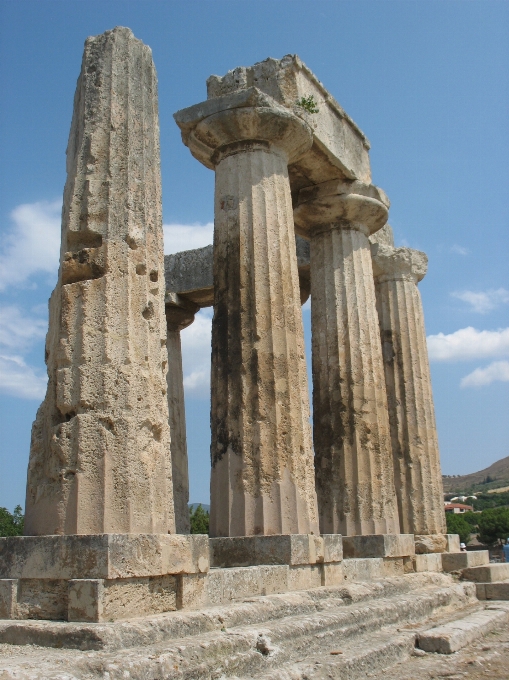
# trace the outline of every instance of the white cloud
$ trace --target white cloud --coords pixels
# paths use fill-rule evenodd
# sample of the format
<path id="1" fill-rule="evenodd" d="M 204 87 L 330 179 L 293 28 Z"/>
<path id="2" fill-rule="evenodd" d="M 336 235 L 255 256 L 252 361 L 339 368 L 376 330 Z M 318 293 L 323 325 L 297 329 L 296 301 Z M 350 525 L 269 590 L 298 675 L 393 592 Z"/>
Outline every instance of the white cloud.
<path id="1" fill-rule="evenodd" d="M 503 288 L 495 290 L 492 289 L 484 292 L 465 291 L 459 292 L 453 292 L 451 295 L 456 298 L 468 303 L 472 306 L 472 311 L 483 314 L 493 310 L 502 304 L 509 303 L 509 291 Z"/>
<path id="2" fill-rule="evenodd" d="M 30 204 L 23 204 L 16 207 L 10 214 L 13 225 L 4 238 L 0 253 L 0 291 L 9 286 L 25 284 L 32 275 L 43 273 L 55 276 L 58 268 L 60 241 L 60 223 L 61 201 L 47 202 L 43 201 Z"/>
<path id="3" fill-rule="evenodd" d="M 427 341 L 429 357 L 431 361 L 449 361 L 468 360 L 489 357 L 509 356 L 509 328 L 492 331 L 480 331 L 472 327 L 468 327 L 447 335 L 442 333 L 428 336 Z"/>
<path id="4" fill-rule="evenodd" d="M 17 307 L 12 305 L 10 306 L 0 306 L 0 347 L 19 351 L 27 349 L 36 342 L 44 338 L 47 330 L 47 319 L 35 316 L 39 310 L 32 310 L 33 314 L 29 316 L 24 316 L 22 311 Z"/>
<path id="5" fill-rule="evenodd" d="M 466 248 L 457 244 L 454 244 L 450 249 L 452 253 L 458 254 L 464 256 L 468 255 L 470 251 Z"/>
<path id="6" fill-rule="evenodd" d="M 509 382 L 509 361 L 500 361 L 496 362 L 493 362 L 484 368 L 478 368 L 468 375 L 463 378 L 460 384 L 462 388 L 469 387 L 476 387 L 488 385 L 496 381 Z"/>
<path id="7" fill-rule="evenodd" d="M 196 314 L 194 322 L 181 332 L 182 353 L 183 357 L 184 387 L 186 396 L 191 396 L 201 398 L 209 398 L 210 392 L 210 370 L 211 348 L 211 331 L 212 309 L 203 309 Z"/>
<path id="8" fill-rule="evenodd" d="M 44 397 L 47 383 L 47 375 L 36 371 L 26 363 L 22 357 L 15 355 L 6 356 L 0 354 L 0 391 L 6 394 L 27 399 L 35 399 L 40 400 Z"/>
<path id="9" fill-rule="evenodd" d="M 178 224 L 167 224 L 163 225 L 164 237 L 164 253 L 168 255 L 183 251 L 199 248 L 212 244 L 213 240 L 213 221 L 204 225 L 196 224 L 192 225 Z"/>

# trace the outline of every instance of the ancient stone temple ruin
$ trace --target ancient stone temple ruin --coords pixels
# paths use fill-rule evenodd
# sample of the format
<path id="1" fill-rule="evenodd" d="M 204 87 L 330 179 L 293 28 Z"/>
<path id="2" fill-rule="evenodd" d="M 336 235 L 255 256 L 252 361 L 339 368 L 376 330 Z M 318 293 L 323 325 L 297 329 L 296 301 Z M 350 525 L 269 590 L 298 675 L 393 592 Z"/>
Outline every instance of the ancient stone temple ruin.
<path id="1" fill-rule="evenodd" d="M 393 245 L 388 196 L 371 181 L 368 139 L 296 55 L 266 61 L 207 80 L 207 100 L 174 114 L 184 143 L 196 159 L 215 172 L 214 243 L 207 247 L 163 257 L 157 80 L 150 50 L 123 27 L 86 40 L 68 146 L 59 278 L 51 299 L 46 351 L 49 385 L 33 427 L 27 483 L 25 536 L 0 540 L 0 643 L 92 650 L 87 658 L 49 656 L 60 668 L 87 669 L 71 677 L 302 677 L 365 677 L 341 674 L 354 656 L 362 670 L 364 648 L 381 667 L 409 655 L 417 640 L 414 631 L 369 648 L 369 637 L 385 627 L 480 607 L 473 583 L 456 584 L 446 572 L 461 570 L 473 582 L 496 580 L 485 551 L 460 553 L 458 537 L 446 533 L 440 464 L 419 282 L 426 273 L 426 254 Z M 213 306 L 211 390 L 211 536 L 189 534 L 189 482 L 180 331 L 206 306 Z M 313 656 L 348 640 L 357 641 L 327 676 L 307 670 Z M 313 425 L 312 433 L 301 305 L 311 296 Z M 421 635 L 417 644 L 433 651 L 437 636 Z M 499 608 L 489 621 L 509 615 Z"/>

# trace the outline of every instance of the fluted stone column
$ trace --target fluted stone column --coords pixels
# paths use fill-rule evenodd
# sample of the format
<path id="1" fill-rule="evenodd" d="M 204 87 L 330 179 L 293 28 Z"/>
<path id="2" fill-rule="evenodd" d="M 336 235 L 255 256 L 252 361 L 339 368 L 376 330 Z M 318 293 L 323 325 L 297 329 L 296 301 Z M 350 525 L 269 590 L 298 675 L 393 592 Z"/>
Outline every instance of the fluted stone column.
<path id="1" fill-rule="evenodd" d="M 25 534 L 174 533 L 174 527 L 166 377 L 166 328 L 164 312 L 164 278 L 157 92 L 157 80 L 150 49 L 125 28 L 118 28 L 86 41 L 81 73 L 78 81 L 67 153 L 67 173 L 62 218 L 62 242 L 59 279 L 50 301 L 50 322 L 46 345 L 46 357 L 49 379 L 47 392 L 33 426 L 27 485 Z"/>
<path id="2" fill-rule="evenodd" d="M 387 390 L 396 486 L 401 532 L 421 535 L 446 533 L 442 480 L 422 304 L 417 284 L 425 275 L 427 268 L 427 258 L 425 253 L 407 248 L 394 248 L 384 238 L 381 242 L 372 244 L 374 275 Z M 391 230 L 387 225 L 383 232 Z"/>
<path id="3" fill-rule="evenodd" d="M 189 499 L 189 480 L 184 393 L 182 360 L 181 341 L 180 332 L 194 321 L 194 317 L 199 308 L 192 303 L 185 303 L 178 299 L 178 295 L 173 295 L 171 301 L 167 300 L 166 308 L 167 336 L 166 344 L 168 357 L 167 390 L 169 418 L 171 440 L 170 444 L 176 533 L 190 534 Z"/>
<path id="4" fill-rule="evenodd" d="M 194 154 L 216 170 L 214 252 L 214 315 L 212 329 L 212 443 L 211 510 L 210 531 L 212 536 L 231 536 L 318 533 L 318 527 L 303 332 L 291 198 L 287 165 L 311 146 L 311 130 L 305 122 L 267 96 L 252 88 L 243 93 L 212 100 L 175 115 L 182 129 L 195 111 L 196 121 L 192 134 L 183 138 Z M 227 108 L 240 99 L 244 102 L 239 108 Z M 211 115 L 204 117 L 207 106 L 211 107 Z"/>
<path id="5" fill-rule="evenodd" d="M 384 193 L 373 186 L 360 183 L 334 180 L 301 191 L 294 215 L 296 225 L 310 235 L 314 441 L 316 478 L 321 532 L 354 535 L 399 533 L 398 511 L 395 496 L 387 402 L 370 251 L 368 236 L 383 225 L 387 218 L 388 200 Z"/>

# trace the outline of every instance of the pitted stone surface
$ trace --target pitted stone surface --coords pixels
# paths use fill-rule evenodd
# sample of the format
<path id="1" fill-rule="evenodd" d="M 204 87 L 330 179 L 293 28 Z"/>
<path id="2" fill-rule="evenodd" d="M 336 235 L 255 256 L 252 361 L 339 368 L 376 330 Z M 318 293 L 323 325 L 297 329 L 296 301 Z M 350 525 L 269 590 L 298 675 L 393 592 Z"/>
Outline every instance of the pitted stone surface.
<path id="1" fill-rule="evenodd" d="M 423 535 L 440 535 L 446 531 L 441 470 L 421 296 L 416 284 L 424 277 L 427 267 L 427 256 L 422 252 L 406 248 L 395 248 L 382 242 L 374 242 L 371 246 L 378 316 L 382 343 L 397 497 L 401 532 Z M 445 551 L 445 538 L 442 546 L 430 548 L 427 552 Z M 425 551 L 425 542 L 421 542 L 422 548 L 421 552 Z"/>
<path id="2" fill-rule="evenodd" d="M 313 397 L 315 468 L 321 532 L 351 535 L 399 533 L 399 523 L 394 491 L 393 468 L 385 383 L 368 235 L 386 224 L 388 200 L 383 191 L 358 181 L 348 182 L 336 179 L 301 190 L 294 214 L 296 226 L 310 237 Z"/>
<path id="3" fill-rule="evenodd" d="M 118 28 L 86 41 L 81 73 L 78 82 L 67 154 L 67 181 L 63 197 L 61 263 L 58 282 L 50 301 L 50 323 L 45 347 L 49 379 L 47 393 L 33 426 L 27 486 L 25 533 L 30 534 L 165 533 L 174 531 L 169 431 L 166 395 L 166 326 L 164 316 L 164 271 L 156 75 L 150 50 L 126 28 Z"/>
<path id="4" fill-rule="evenodd" d="M 303 155 L 312 143 L 311 129 L 306 122 L 253 86 L 248 90 L 210 100 L 175 114 L 185 142 L 197 159 L 216 170 L 214 252 L 214 315 L 212 327 L 212 444 L 211 507 L 210 530 L 212 536 L 235 536 L 318 533 L 318 524 L 309 413 L 300 294 L 287 164 Z"/>

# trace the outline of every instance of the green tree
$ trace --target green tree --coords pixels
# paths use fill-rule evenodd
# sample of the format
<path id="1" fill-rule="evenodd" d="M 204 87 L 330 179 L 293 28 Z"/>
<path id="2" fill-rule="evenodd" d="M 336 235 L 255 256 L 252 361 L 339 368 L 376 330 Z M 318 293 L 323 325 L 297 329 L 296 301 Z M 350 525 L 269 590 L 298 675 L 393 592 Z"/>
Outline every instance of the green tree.
<path id="1" fill-rule="evenodd" d="M 476 513 L 469 511 L 467 511 L 460 516 L 468 523 L 471 528 L 472 532 L 478 528 L 478 524 L 481 513 Z"/>
<path id="2" fill-rule="evenodd" d="M 472 532 L 472 528 L 468 521 L 466 521 L 463 515 L 450 512 L 446 512 L 446 521 L 448 534 L 458 534 L 461 542 L 468 543 Z"/>
<path id="3" fill-rule="evenodd" d="M 17 505 L 12 514 L 4 507 L 0 507 L 0 537 L 23 535 L 24 523 L 24 516 L 20 505 Z"/>
<path id="4" fill-rule="evenodd" d="M 209 521 L 210 517 L 209 512 L 202 508 L 201 504 L 198 504 L 194 510 L 191 506 L 189 509 L 190 515 L 190 530 L 191 534 L 209 534 Z"/>
<path id="5" fill-rule="evenodd" d="M 480 542 L 490 546 L 499 543 L 499 541 L 504 542 L 509 536 L 509 508 L 493 508 L 484 510 L 480 515 L 478 525 L 479 529 L 479 533 L 477 537 Z"/>

